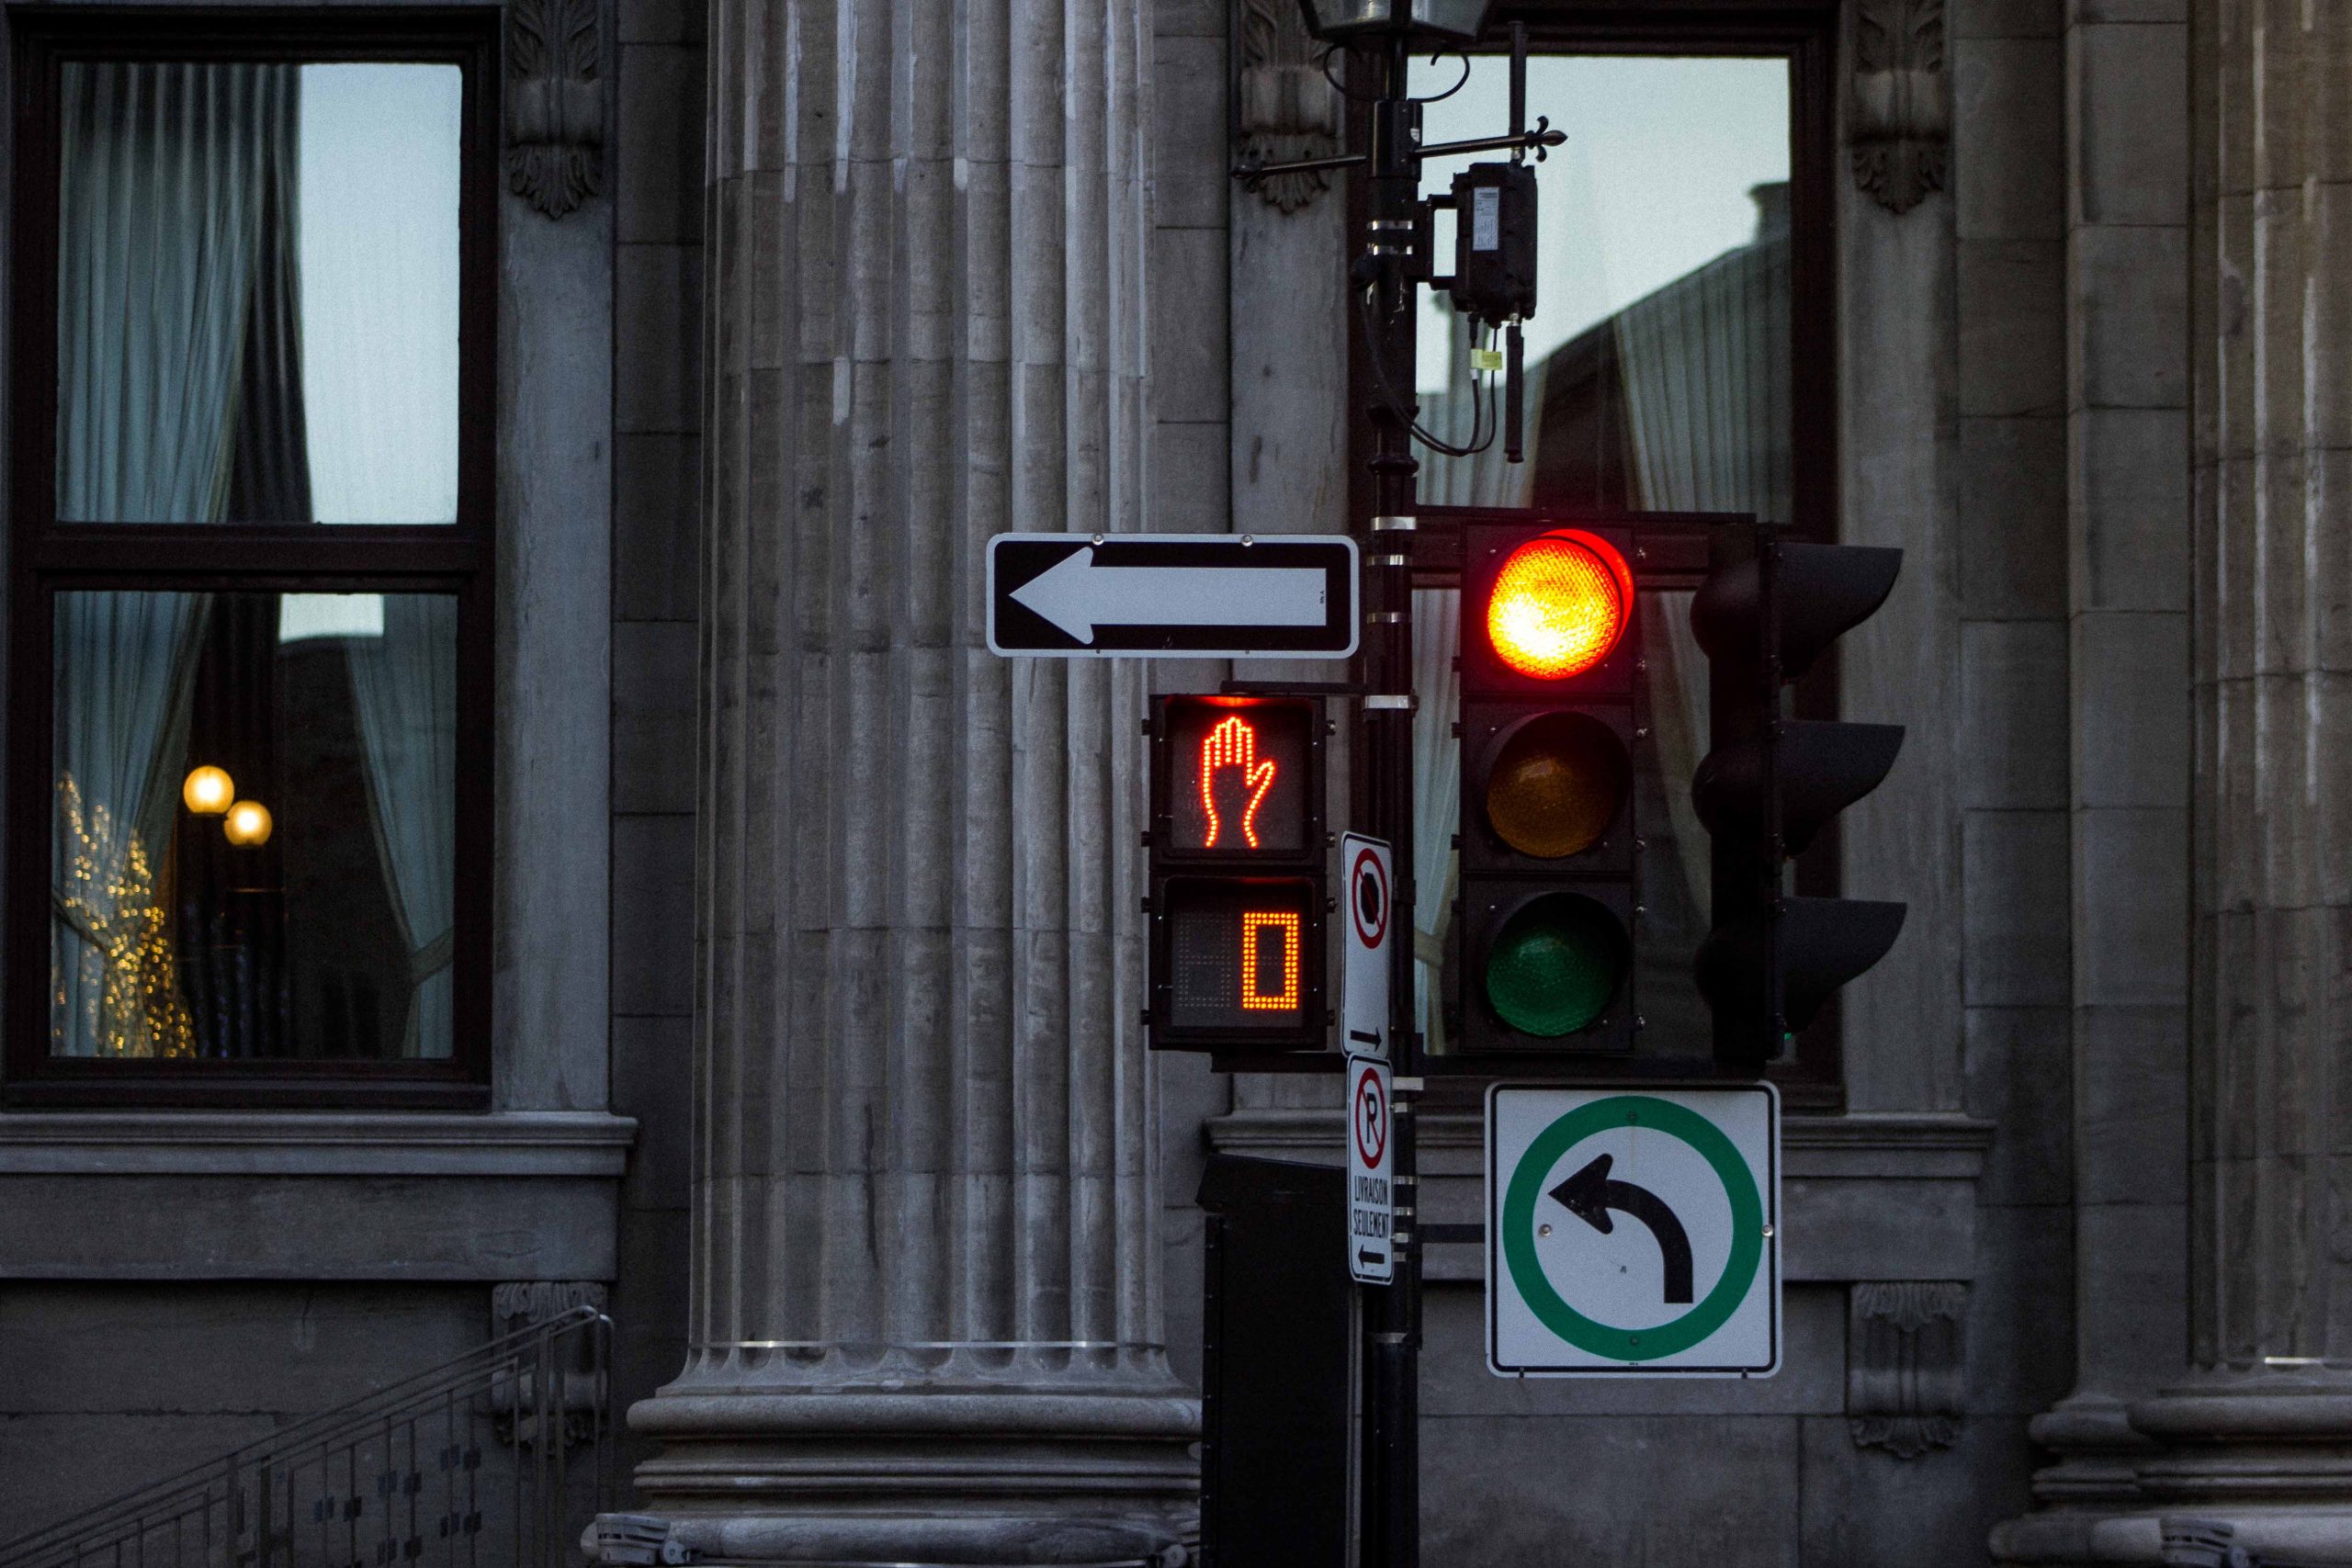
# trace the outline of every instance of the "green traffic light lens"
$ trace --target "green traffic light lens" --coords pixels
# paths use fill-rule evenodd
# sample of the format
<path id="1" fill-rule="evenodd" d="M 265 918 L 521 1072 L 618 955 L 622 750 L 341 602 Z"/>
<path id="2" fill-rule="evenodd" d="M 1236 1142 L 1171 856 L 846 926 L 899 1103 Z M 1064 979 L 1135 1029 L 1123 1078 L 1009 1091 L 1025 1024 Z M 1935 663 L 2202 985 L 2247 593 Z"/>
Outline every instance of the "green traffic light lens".
<path id="1" fill-rule="evenodd" d="M 1489 1003 L 1501 1021 L 1518 1032 L 1540 1038 L 1557 1038 L 1584 1029 L 1600 1017 L 1614 998 L 1627 964 L 1628 942 L 1618 919 L 1596 901 L 1572 893 L 1548 893 L 1527 902 L 1510 914 L 1488 946 L 1484 981 Z"/>

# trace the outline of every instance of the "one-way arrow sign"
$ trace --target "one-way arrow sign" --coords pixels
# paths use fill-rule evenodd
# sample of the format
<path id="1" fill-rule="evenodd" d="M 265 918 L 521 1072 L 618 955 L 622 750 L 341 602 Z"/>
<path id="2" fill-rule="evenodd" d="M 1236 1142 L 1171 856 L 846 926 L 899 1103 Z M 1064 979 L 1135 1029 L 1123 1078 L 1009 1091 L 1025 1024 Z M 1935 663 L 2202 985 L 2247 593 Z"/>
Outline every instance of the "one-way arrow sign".
<path id="1" fill-rule="evenodd" d="M 1130 535 L 1099 536 L 1046 533 L 995 535 L 988 555 L 989 645 L 995 653 L 1012 656 L 1340 659 L 1352 654 L 1357 644 L 1356 544 L 1344 536 Z"/>

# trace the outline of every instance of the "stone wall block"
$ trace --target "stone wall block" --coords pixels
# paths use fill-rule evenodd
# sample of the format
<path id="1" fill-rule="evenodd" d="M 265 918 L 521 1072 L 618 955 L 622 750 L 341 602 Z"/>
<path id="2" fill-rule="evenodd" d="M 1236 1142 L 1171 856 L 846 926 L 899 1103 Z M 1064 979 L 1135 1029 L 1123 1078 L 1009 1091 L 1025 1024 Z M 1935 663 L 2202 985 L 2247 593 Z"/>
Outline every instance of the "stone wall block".
<path id="1" fill-rule="evenodd" d="M 2313 842 L 2310 875 L 2314 899 L 2334 908 L 2352 908 L 2352 791 L 2321 788 L 2310 814 Z M 2342 759 L 2352 754 L 2352 675 L 2316 671 L 2304 678 L 2310 702 L 2311 755 L 2316 759 Z M 2333 771 L 2324 762 L 2323 773 Z"/>
<path id="2" fill-rule="evenodd" d="M 1950 7 L 1947 25 L 1953 40 L 1982 39 L 2029 39 L 2056 40 L 2063 36 L 2066 0 L 1955 0 Z"/>
<path id="3" fill-rule="evenodd" d="M 2185 223 L 2188 195 L 2188 122 L 2181 111 L 2187 79 L 2187 29 L 2177 26 L 2120 25 L 2083 22 L 2068 34 L 2068 98 L 2075 136 L 2070 151 L 2073 223 L 2090 225 Z"/>
<path id="4" fill-rule="evenodd" d="M 2079 407 L 2186 408 L 2188 364 L 2182 346 L 2187 326 L 2188 259 L 2186 230 L 2174 227 L 2132 228 L 2104 226 L 2077 229 L 2069 246 L 2070 293 L 2075 300 L 2070 349 Z"/>
<path id="5" fill-rule="evenodd" d="M 696 628 L 689 622 L 619 622 L 613 628 L 613 710 L 612 810 L 622 813 L 691 812 L 694 803 L 694 760 L 696 722 Z"/>
<path id="6" fill-rule="evenodd" d="M 1153 527 L 1170 532 L 1225 532 L 1230 517 L 1227 464 L 1230 443 L 1226 423 L 1159 423 L 1153 431 Z"/>
<path id="7" fill-rule="evenodd" d="M 2071 656 L 2075 689 L 2086 698 L 2077 705 L 2073 733 L 2075 796 L 2078 807 L 2154 807 L 2179 808 L 2187 803 L 2189 774 L 2189 665 L 2186 616 L 2176 613 L 2116 613 L 2083 614 L 2073 618 Z"/>
<path id="8" fill-rule="evenodd" d="M 683 1014 L 691 1010 L 694 937 L 693 821 L 682 816 L 621 816 L 613 818 L 612 1010 L 616 1014 Z"/>
<path id="9" fill-rule="evenodd" d="M 2078 1011 L 2079 1049 L 2086 1067 L 2079 1079 L 2077 1152 L 2081 1164 L 2078 1189 L 2085 1202 L 2181 1204 L 2187 1200 L 2186 1143 L 2188 1111 L 2187 1013 L 2184 1008 L 2090 1006 Z"/>
<path id="10" fill-rule="evenodd" d="M 684 1017 L 624 1017 L 613 1021 L 615 1105 L 639 1121 L 638 1135 L 622 1185 L 622 1204 L 628 1210 L 684 1210 L 688 1202 L 693 1145 L 689 1087 L 694 1071 L 691 1021 Z"/>
<path id="11" fill-rule="evenodd" d="M 2071 1012 L 2063 1007 L 2012 1008 L 1973 1007 L 1967 1009 L 1966 1112 L 1999 1127 L 1999 1134 L 1988 1150 L 1978 1187 L 1979 1201 L 1988 1206 L 2063 1205 L 2070 1201 L 2073 1186 L 2072 1110 L 2074 1069 Z"/>
<path id="12" fill-rule="evenodd" d="M 1452 1483 L 1424 1495 L 1422 1555 L 1431 1563 L 1642 1562 L 1669 1568 L 1785 1568 L 1795 1560 L 1800 1499 L 1797 1417 L 1722 1417 L 1708 1424 L 1709 1463 L 1689 1463 L 1687 1422 L 1671 1417 L 1461 1416 L 1425 1421 L 1421 1442 L 1425 1474 L 1453 1477 Z M 1646 1498 L 1640 1508 L 1595 1508 L 1589 1498 Z M 1494 1458 L 1507 1452 L 1519 1461 L 1503 1467 Z"/>
<path id="13" fill-rule="evenodd" d="M 2034 38 L 1958 39 L 1952 49 L 1956 231 L 1962 239 L 2059 239 L 2065 220 L 2062 121 L 2062 52 L 2048 39 Z"/>
<path id="14" fill-rule="evenodd" d="M 698 585 L 699 509 L 695 504 L 702 442 L 694 435 L 621 434 L 615 442 L 615 500 L 614 611 L 616 620 L 693 621 Z"/>
<path id="15" fill-rule="evenodd" d="M 2075 854 L 2082 898 L 2075 923 L 2075 996 L 2080 1004 L 2177 1005 L 2187 996 L 2188 815 L 2185 809 L 2108 808 L 2080 812 L 2076 818 Z"/>
<path id="16" fill-rule="evenodd" d="M 1221 38 L 1174 37 L 1159 39 L 1155 48 L 1156 127 L 1153 221 L 1160 227 L 1223 228 L 1226 223 L 1229 186 L 1227 140 L 1227 78 L 1225 40 Z"/>
<path id="17" fill-rule="evenodd" d="M 700 49 L 626 44 L 619 50 L 619 133 L 615 152 L 618 167 L 616 228 L 619 243 L 699 243 L 703 220 L 704 152 L 701 105 L 704 62 Z"/>
<path id="18" fill-rule="evenodd" d="M 1961 626 L 1961 728 L 1955 751 L 1962 769 L 1958 802 L 1964 807 L 2064 807 L 2068 801 L 2067 739 L 2067 637 L 2064 624 L 2055 621 L 1969 621 Z"/>
<path id="19" fill-rule="evenodd" d="M 2109 23 L 2122 24 L 2178 24 L 2187 22 L 2189 0 L 2068 0 L 2067 10 L 2071 21 L 2086 24 Z"/>
<path id="20" fill-rule="evenodd" d="M 2313 737 L 2308 724 L 2310 698 L 2306 676 L 2285 674 L 2257 677 L 2253 684 L 2257 751 L 2255 781 L 2262 808 L 2258 818 L 2260 866 L 2257 905 L 2298 909 L 2312 901 L 2319 878 L 2314 862 L 2319 850 L 2314 797 L 2324 761 L 2312 751 Z"/>
<path id="21" fill-rule="evenodd" d="M 2077 1276 L 2076 1308 L 2079 1322 L 2099 1325 L 2099 1332 L 2079 1340 L 2080 1380 L 2089 1387 L 2141 1386 L 2176 1373 L 2184 1364 L 2188 1242 L 2186 1212 L 2179 1203 L 2108 1202 L 2078 1207 L 2074 1226 L 2079 1249 L 2100 1259 L 2102 1267 Z"/>
<path id="22" fill-rule="evenodd" d="M 1159 418 L 1170 422 L 1223 423 L 1228 415 L 1230 398 L 1227 377 L 1227 265 L 1225 231 L 1159 229 L 1152 233 L 1152 342 L 1157 352 L 1152 382 Z"/>
<path id="23" fill-rule="evenodd" d="M 1962 878 L 1967 891 L 1963 958 L 1966 1003 L 1971 1007 L 2064 1005 L 2068 997 L 2066 818 L 2064 811 L 1978 810 L 1964 814 L 1962 831 Z"/>
<path id="24" fill-rule="evenodd" d="M 702 268 L 699 249 L 679 245 L 634 244 L 618 247 L 616 263 L 616 352 L 619 362 L 639 367 L 638 373 L 617 381 L 615 412 L 617 428 L 632 431 L 693 432 L 698 428 L 700 396 L 697 347 L 700 336 Z"/>
<path id="25" fill-rule="evenodd" d="M 2072 1289 L 2075 1236 L 2070 1211 L 2064 1205 L 2006 1210 L 1999 1216 L 2004 1224 L 1979 1225 L 1973 1277 L 1968 1287 L 1963 1335 L 1969 1413 L 2027 1416 L 2044 1408 L 2064 1394 L 2075 1374 Z"/>
<path id="26" fill-rule="evenodd" d="M 2066 424 L 2063 419 L 2046 416 L 2024 418 L 1969 418 L 1959 421 L 1958 466 L 1962 527 L 1960 531 L 1961 614 L 1972 619 L 2058 616 L 2066 609 Z"/>
<path id="27" fill-rule="evenodd" d="M 2211 581 L 2209 603 L 2217 625 L 2215 636 L 2199 646 L 2211 650 L 2205 661 L 2213 678 L 2226 682 L 2252 677 L 2259 666 L 2264 614 L 2258 607 L 2261 525 L 2256 498 L 2261 471 L 2256 460 L 2250 456 L 2222 457 L 2216 468 L 2213 536 L 2206 554 L 2211 562 Z"/>
<path id="28" fill-rule="evenodd" d="M 2022 415 L 2060 412 L 2065 406 L 2064 244 L 2048 241 L 1984 240 L 1961 242 L 1958 246 L 1960 413 L 1965 416 Z"/>
<path id="29" fill-rule="evenodd" d="M 2189 599 L 2189 471 L 2183 458 L 2188 432 L 2186 413 L 2178 410 L 2090 408 L 2069 422 L 2070 479 L 2079 523 L 2071 582 L 2075 609 L 2185 611 Z"/>

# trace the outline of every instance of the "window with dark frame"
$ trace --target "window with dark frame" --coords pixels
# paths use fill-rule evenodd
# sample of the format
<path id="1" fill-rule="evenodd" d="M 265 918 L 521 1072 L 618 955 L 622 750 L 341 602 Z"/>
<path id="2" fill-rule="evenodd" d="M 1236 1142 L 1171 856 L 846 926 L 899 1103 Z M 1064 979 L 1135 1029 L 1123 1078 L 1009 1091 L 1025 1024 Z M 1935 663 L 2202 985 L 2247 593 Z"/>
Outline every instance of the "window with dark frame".
<path id="1" fill-rule="evenodd" d="M 1526 464 L 1506 467 L 1499 442 L 1476 457 L 1421 457 L 1419 556 L 1445 559 L 1447 533 L 1483 508 L 1535 508 L 1564 514 L 1752 513 L 1824 537 L 1836 532 L 1833 6 L 1589 4 L 1553 0 L 1495 7 L 1484 52 L 1415 62 L 1416 91 L 1457 93 L 1426 110 L 1426 140 L 1472 135 L 1502 118 L 1509 23 L 1526 21 L 1531 39 L 1528 109 L 1568 131 L 1568 142 L 1540 166 L 1542 299 L 1527 340 Z M 1634 758 L 1645 826 L 1642 1011 L 1658 1039 L 1705 1038 L 1705 1012 L 1687 971 L 1706 923 L 1706 840 L 1670 783 L 1687 779 L 1705 744 L 1705 662 L 1688 643 L 1687 593 L 1643 593 L 1654 727 Z M 1416 593 L 1419 778 L 1417 943 L 1423 956 L 1423 1028 L 1441 1055 L 1451 1036 L 1442 975 L 1453 957 L 1451 652 L 1457 596 L 1450 572 L 1431 570 Z M 1471 344 L 1435 294 L 1423 303 L 1418 393 L 1423 423 L 1459 441 L 1470 435 L 1480 400 L 1466 370 Z M 1792 1110 L 1842 1105 L 1839 1026 L 1834 999 L 1773 1072 Z M 1839 871 L 1831 832 L 1794 869 L 1799 891 L 1834 892 Z M 1817 671 L 1794 695 L 1798 714 L 1835 714 L 1835 671 Z M 1353 343 L 1355 450 L 1370 451 L 1366 369 L 1360 341 Z M 1442 190 L 1464 158 L 1429 166 L 1426 186 Z M 1352 465 L 1352 512 L 1370 510 L 1362 462 Z"/>
<path id="2" fill-rule="evenodd" d="M 100 14 L 17 13 L 12 289 L 6 1099 L 10 1105 L 311 1104 L 477 1108 L 488 1103 L 495 329 L 496 13 L 442 9 L 228 15 L 110 8 Z"/>

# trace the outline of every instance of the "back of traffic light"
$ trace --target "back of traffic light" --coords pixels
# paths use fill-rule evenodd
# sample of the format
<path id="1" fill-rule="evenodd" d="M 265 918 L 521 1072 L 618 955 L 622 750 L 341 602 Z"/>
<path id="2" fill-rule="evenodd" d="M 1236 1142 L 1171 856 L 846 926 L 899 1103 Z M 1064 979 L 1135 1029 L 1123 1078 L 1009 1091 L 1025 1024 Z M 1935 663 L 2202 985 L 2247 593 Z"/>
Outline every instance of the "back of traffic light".
<path id="1" fill-rule="evenodd" d="M 1640 637 L 1629 529 L 1480 522 L 1464 525 L 1460 669 L 1459 1053 L 1465 1057 L 1632 1051 L 1635 1028 L 1634 984 L 1638 860 L 1632 756 L 1641 728 Z"/>
<path id="2" fill-rule="evenodd" d="M 1750 1071 L 1779 1056 L 1788 1038 L 1809 1024 L 1831 994 L 1883 958 L 1899 935 L 1906 909 L 1903 903 L 1793 896 L 1784 891 L 1784 866 L 1840 811 L 1875 788 L 1891 770 L 1902 740 L 1902 726 L 1784 719 L 1781 690 L 1804 675 L 1836 638 L 1869 617 L 1884 602 L 1901 568 L 1900 549 L 1783 541 L 1774 527 L 1758 525 L 1717 530 L 1711 537 L 1710 571 L 1690 606 L 1691 630 L 1709 660 L 1711 750 L 1692 777 L 1692 803 L 1711 839 L 1712 924 L 1696 957 L 1696 980 L 1713 1015 L 1714 1057 L 1723 1066 Z"/>

